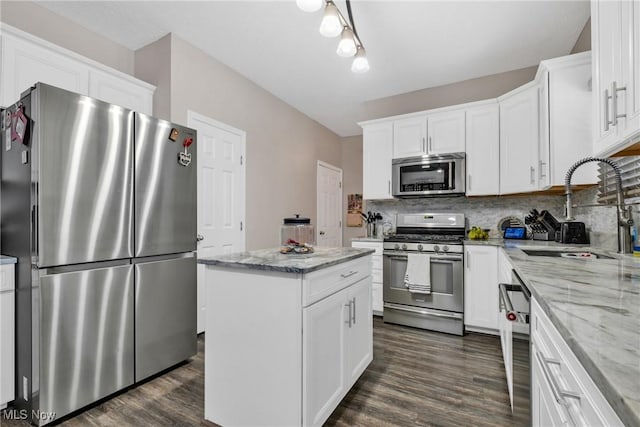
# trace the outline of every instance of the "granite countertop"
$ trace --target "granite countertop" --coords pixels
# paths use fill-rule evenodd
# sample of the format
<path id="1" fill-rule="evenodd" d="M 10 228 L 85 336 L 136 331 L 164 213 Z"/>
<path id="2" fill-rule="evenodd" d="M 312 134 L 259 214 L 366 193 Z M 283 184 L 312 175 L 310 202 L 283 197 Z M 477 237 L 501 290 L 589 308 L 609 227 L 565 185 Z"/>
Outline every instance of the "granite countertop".
<path id="1" fill-rule="evenodd" d="M 506 241 L 498 246 L 503 246 L 515 269 L 538 302 L 625 425 L 640 426 L 640 259 L 631 255 L 622 255 L 588 246 L 570 246 L 552 242 L 530 241 Z M 536 247 L 543 249 L 573 249 L 588 250 L 612 256 L 616 259 L 568 259 L 556 257 L 531 256 L 520 250 L 525 246 L 529 249 Z"/>
<path id="2" fill-rule="evenodd" d="M 315 253 L 302 255 L 287 255 L 279 253 L 280 247 L 217 256 L 199 259 L 198 263 L 202 264 L 225 267 L 283 272 L 290 273 L 307 273 L 372 254 L 375 250 L 367 249 L 346 247 L 328 248 L 315 248 Z"/>
<path id="3" fill-rule="evenodd" d="M 17 258 L 9 256 L 1 255 L 0 256 L 0 265 L 11 264 L 16 264 L 17 262 Z"/>

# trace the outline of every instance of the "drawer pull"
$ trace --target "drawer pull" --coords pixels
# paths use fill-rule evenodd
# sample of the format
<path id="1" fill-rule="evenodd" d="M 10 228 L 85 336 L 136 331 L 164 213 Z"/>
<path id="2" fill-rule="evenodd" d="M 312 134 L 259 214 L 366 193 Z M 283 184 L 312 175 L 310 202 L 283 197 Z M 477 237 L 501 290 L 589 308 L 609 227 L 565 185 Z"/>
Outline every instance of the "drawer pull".
<path id="1" fill-rule="evenodd" d="M 549 384 L 555 399 L 558 403 L 564 407 L 568 414 L 572 425 L 576 426 L 581 424 L 576 422 L 572 413 L 569 405 L 565 398 L 571 398 L 580 401 L 581 397 L 578 393 L 562 389 L 559 384 L 555 376 L 549 367 L 550 363 L 561 367 L 562 365 L 560 361 L 553 359 L 544 357 L 539 351 L 536 351 L 536 356 L 538 359 L 542 368 L 543 373 Z"/>
<path id="2" fill-rule="evenodd" d="M 346 278 L 350 277 L 358 273 L 358 271 L 351 271 L 348 273 L 339 275 L 344 279 L 345 278 Z"/>

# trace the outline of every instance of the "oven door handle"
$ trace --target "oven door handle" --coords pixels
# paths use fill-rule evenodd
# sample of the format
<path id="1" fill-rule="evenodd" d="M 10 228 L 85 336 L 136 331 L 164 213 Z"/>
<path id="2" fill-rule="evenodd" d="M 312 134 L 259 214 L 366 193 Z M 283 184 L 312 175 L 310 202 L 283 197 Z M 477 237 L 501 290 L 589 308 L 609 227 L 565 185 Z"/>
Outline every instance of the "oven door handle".
<path id="1" fill-rule="evenodd" d="M 430 260 L 437 261 L 462 261 L 463 259 L 462 254 L 458 255 L 446 255 L 448 256 L 432 255 L 430 256 Z M 391 259 L 405 260 L 408 258 L 408 254 L 399 252 L 383 252 L 383 255 Z"/>

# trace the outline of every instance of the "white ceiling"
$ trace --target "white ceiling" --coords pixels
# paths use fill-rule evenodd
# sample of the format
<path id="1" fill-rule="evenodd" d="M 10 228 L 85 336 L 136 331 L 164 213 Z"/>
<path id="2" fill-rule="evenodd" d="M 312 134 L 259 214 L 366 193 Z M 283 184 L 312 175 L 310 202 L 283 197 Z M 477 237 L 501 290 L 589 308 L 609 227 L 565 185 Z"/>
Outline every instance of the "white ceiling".
<path id="1" fill-rule="evenodd" d="M 171 32 L 201 49 L 341 136 L 361 134 L 355 122 L 360 119 L 364 102 L 417 90 L 535 65 L 541 60 L 564 55 L 571 50 L 590 14 L 589 1 L 390 1 L 352 0 L 352 7 L 356 28 L 366 48 L 371 68 L 368 73 L 357 75 L 350 71 L 351 60 L 336 56 L 337 39 L 326 39 L 317 32 L 323 12 L 308 14 L 298 9 L 294 1 L 93 1 L 38 1 L 41 5 L 133 50 L 140 48 Z M 337 1 L 338 8 L 346 16 L 345 1 Z"/>

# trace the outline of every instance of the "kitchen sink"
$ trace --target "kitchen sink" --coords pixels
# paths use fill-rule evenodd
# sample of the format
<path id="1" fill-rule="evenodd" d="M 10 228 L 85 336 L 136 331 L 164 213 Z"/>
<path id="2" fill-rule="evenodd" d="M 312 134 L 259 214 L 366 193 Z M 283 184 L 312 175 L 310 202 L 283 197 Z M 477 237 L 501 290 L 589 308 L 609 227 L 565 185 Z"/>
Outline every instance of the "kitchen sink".
<path id="1" fill-rule="evenodd" d="M 522 249 L 527 255 L 534 256 L 559 257 L 571 259 L 615 259 L 614 257 L 590 251 L 585 251 L 575 250 L 571 251 L 563 250 L 544 250 Z"/>

